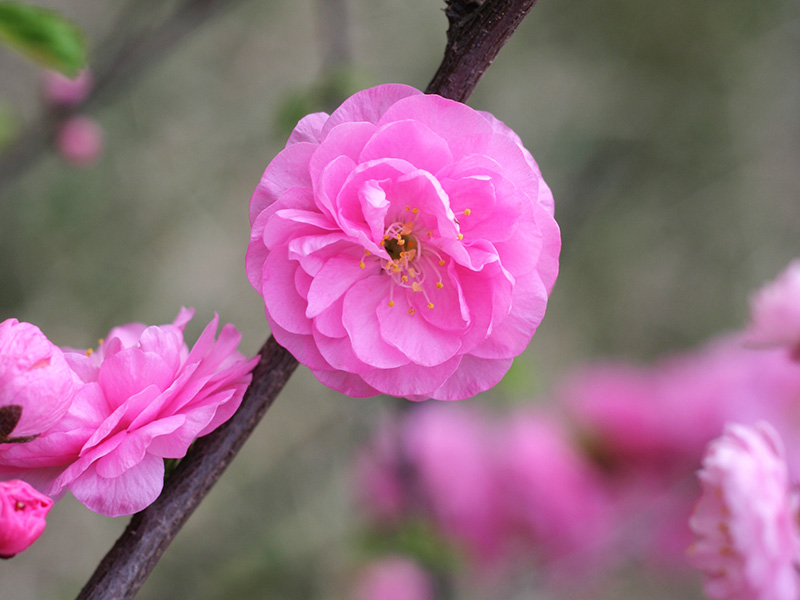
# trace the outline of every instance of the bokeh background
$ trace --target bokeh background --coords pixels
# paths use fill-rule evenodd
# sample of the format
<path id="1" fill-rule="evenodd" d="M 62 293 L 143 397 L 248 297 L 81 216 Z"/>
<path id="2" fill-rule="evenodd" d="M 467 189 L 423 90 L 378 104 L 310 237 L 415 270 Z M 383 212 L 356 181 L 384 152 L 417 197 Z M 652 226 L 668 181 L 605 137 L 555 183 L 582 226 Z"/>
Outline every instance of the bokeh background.
<path id="1" fill-rule="evenodd" d="M 674 0 L 541 0 L 486 74 L 468 104 L 495 114 L 519 133 L 554 192 L 563 238 L 562 268 L 543 325 L 499 388 L 464 402 L 502 413 L 513 405 L 540 402 L 566 372 L 594 358 L 611 356 L 643 361 L 691 347 L 746 322 L 748 294 L 800 253 L 800 4 L 795 0 Z M 22 165 L 12 140 L 49 117 L 41 92 L 42 70 L 2 48 L 0 62 L 0 164 L 11 165 L 0 181 L 0 320 L 11 317 L 34 322 L 57 344 L 88 348 L 114 324 L 171 322 L 182 304 L 198 310 L 187 336 L 192 340 L 215 311 L 244 332 L 243 351 L 254 354 L 268 334 L 260 299 L 247 283 L 243 263 L 249 233 L 248 200 L 266 164 L 282 147 L 293 120 L 310 110 L 328 109 L 352 90 L 384 82 L 402 82 L 424 89 L 442 58 L 447 23 L 438 0 L 229 0 L 213 11 L 195 23 L 191 10 L 170 32 L 170 43 L 146 53 L 125 78 L 112 81 L 83 111 L 103 125 L 106 150 L 90 168 L 72 168 L 49 146 Z M 392 398 L 350 399 L 324 388 L 301 366 L 229 471 L 185 527 L 140 593 L 139 598 L 250 599 L 346 598 L 358 562 L 359 512 L 352 495 L 352 457 L 382 417 L 402 402 Z M 95 516 L 68 496 L 52 510 L 46 535 L 27 552 L 0 565 L 0 599 L 37 600 L 73 598 L 128 520 Z M 91 46 L 90 67 L 105 65 L 122 43 L 168 19 L 184 3 L 152 0 L 36 2 L 59 10 L 83 27 Z M 596 598 L 699 598 L 699 578 L 678 582 L 632 568 L 618 573 Z M 524 577 L 503 586 L 503 598 L 550 598 Z M 458 598 L 497 598 L 491 590 L 461 589 Z"/>

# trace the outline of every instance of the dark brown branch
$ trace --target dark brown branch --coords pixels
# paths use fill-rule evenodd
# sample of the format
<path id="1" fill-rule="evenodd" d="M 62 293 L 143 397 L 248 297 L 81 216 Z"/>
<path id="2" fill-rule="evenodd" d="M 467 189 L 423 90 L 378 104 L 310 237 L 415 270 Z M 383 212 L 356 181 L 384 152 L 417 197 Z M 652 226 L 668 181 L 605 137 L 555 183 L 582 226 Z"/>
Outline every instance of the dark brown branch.
<path id="1" fill-rule="evenodd" d="M 164 491 L 154 504 L 133 517 L 129 526 L 103 560 L 76 600 L 128 600 L 133 598 L 173 538 L 237 453 L 272 403 L 297 365 L 297 361 L 270 338 L 261 350 L 261 359 L 254 372 L 252 383 L 239 410 L 230 421 L 211 434 L 199 440 L 166 481 Z M 529 12 L 536 0 L 488 0 L 481 5 L 473 0 L 464 2 L 450 1 L 447 10 L 450 26 L 444 60 L 427 91 L 464 101 L 471 93 L 480 77 L 525 15 Z"/>
<path id="2" fill-rule="evenodd" d="M 297 366 L 297 361 L 270 337 L 260 351 L 261 358 L 253 373 L 253 381 L 246 393 L 241 406 L 232 418 L 214 432 L 198 440 L 187 455 L 167 479 L 163 492 L 153 504 L 135 516 L 109 553 L 104 558 L 79 595 L 77 600 L 119 600 L 133 598 L 171 541 L 235 456 L 266 412 Z"/>
<path id="3" fill-rule="evenodd" d="M 459 101 L 465 101 L 473 91 L 483 74 L 526 15 L 530 12 L 537 0 L 449 0 L 446 12 L 450 24 L 447 34 L 447 44 L 444 57 L 440 66 L 426 90 L 427 93 L 434 93 Z"/>

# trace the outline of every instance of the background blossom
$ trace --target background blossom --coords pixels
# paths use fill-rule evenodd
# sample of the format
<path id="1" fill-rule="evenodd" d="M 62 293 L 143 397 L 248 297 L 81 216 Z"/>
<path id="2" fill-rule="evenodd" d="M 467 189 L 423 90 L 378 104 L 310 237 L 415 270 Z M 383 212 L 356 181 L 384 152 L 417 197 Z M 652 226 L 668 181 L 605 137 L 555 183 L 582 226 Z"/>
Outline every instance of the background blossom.
<path id="1" fill-rule="evenodd" d="M 751 298 L 751 321 L 749 329 L 749 341 L 753 344 L 761 346 L 781 346 L 789 348 L 796 359 L 800 360 L 800 259 L 793 261 L 775 280 L 766 285 Z"/>
<path id="2" fill-rule="evenodd" d="M 20 476 L 35 482 L 47 495 L 58 496 L 68 489 L 91 510 L 111 516 L 130 514 L 143 509 L 156 499 L 163 486 L 164 458 L 182 458 L 195 438 L 205 435 L 230 418 L 240 404 L 256 359 L 247 360 L 235 350 L 241 337 L 232 325 L 225 325 L 215 341 L 218 317 L 213 317 L 190 352 L 183 339 L 183 329 L 194 312 L 183 308 L 173 324 L 148 327 L 142 324 L 132 324 L 113 329 L 95 352 L 66 352 L 68 361 L 83 383 L 66 415 L 44 435 L 32 442 L 8 449 L 0 458 L 7 470 L 22 469 Z"/>
<path id="3" fill-rule="evenodd" d="M 354 94 L 332 114 L 316 113 L 301 119 L 284 148 L 269 165 L 250 201 L 251 239 L 246 261 L 250 283 L 264 298 L 266 315 L 273 335 L 326 385 L 354 397 L 385 393 L 414 399 L 456 400 L 474 395 L 496 384 L 527 345 L 543 316 L 548 295 L 557 275 L 560 234 L 553 217 L 553 198 L 530 154 L 510 129 L 487 113 L 480 113 L 462 104 L 401 85 L 383 85 Z"/>
<path id="4" fill-rule="evenodd" d="M 796 515 L 790 495 L 789 478 L 781 441 L 777 433 L 767 422 L 760 422 L 752 427 L 735 424 L 727 425 L 724 434 L 710 445 L 698 476 L 704 491 L 690 519 L 690 525 L 696 536 L 696 541 L 689 553 L 690 560 L 705 573 L 705 591 L 711 598 L 729 598 L 745 600 L 796 600 L 800 591 L 800 583 L 795 565 L 800 547 L 796 522 Z"/>

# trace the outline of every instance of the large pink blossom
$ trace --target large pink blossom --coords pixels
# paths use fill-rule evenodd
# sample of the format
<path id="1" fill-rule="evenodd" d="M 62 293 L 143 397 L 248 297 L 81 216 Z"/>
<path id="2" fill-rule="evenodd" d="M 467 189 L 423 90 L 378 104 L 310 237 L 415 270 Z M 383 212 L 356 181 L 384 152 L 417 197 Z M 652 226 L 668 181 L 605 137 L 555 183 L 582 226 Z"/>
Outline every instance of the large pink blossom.
<path id="1" fill-rule="evenodd" d="M 195 438 L 205 435 L 230 418 L 241 402 L 255 359 L 247 361 L 236 349 L 241 337 L 232 325 L 225 325 L 215 342 L 218 318 L 214 317 L 191 350 L 184 344 L 183 329 L 194 313 L 183 308 L 173 324 L 148 327 L 142 324 L 132 324 L 113 329 L 95 352 L 66 352 L 66 358 L 83 383 L 66 415 L 44 435 L 32 442 L 13 446 L 0 452 L 0 464 L 7 473 L 17 469 L 20 476 L 36 484 L 47 494 L 56 497 L 68 489 L 91 510 L 111 516 L 130 514 L 143 509 L 155 500 L 163 487 L 164 458 L 182 458 Z"/>
<path id="2" fill-rule="evenodd" d="M 724 434 L 710 445 L 698 475 L 703 491 L 690 520 L 690 525 L 696 536 L 696 541 L 689 551 L 690 561 L 705 573 L 705 591 L 710 597 L 740 600 L 796 600 L 800 594 L 800 585 L 796 565 L 800 545 L 787 468 L 780 439 L 776 431 L 766 422 L 760 422 L 752 427 L 735 424 L 727 425 Z"/>
<path id="3" fill-rule="evenodd" d="M 48 497 L 38 492 L 27 483 L 19 480 L 0 481 L 0 558 L 10 558 L 26 549 L 37 540 L 46 527 L 46 517 L 54 502 Z"/>
<path id="4" fill-rule="evenodd" d="M 524 350 L 544 315 L 548 294 L 557 276 L 560 234 L 553 217 L 553 198 L 533 159 L 516 134 L 490 114 L 478 112 L 462 104 L 401 85 L 383 85 L 354 94 L 332 114 L 316 113 L 301 119 L 283 149 L 268 166 L 250 202 L 252 232 L 247 257 L 248 280 L 263 297 L 272 334 L 326 385 L 355 397 L 385 393 L 414 399 L 454 400 L 469 397 L 496 384 L 507 371 L 513 358 Z"/>
<path id="5" fill-rule="evenodd" d="M 756 346 L 781 346 L 789 348 L 795 358 L 800 361 L 800 259 L 794 261 L 773 281 L 766 285 L 751 298 L 751 320 L 748 341 Z"/>
<path id="6" fill-rule="evenodd" d="M 77 382 L 61 350 L 49 341 L 45 335 L 34 325 L 8 318 L 0 324 L 0 443 L 5 440 L 18 441 L 38 435 L 56 423 L 67 411 L 72 401 Z"/>

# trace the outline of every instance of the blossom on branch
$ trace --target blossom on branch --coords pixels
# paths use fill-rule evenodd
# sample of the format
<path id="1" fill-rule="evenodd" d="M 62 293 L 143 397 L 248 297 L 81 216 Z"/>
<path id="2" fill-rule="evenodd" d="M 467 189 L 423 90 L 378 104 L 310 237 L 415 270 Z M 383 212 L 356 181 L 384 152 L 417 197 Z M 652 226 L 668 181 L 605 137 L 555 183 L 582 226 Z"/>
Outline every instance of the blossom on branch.
<path id="1" fill-rule="evenodd" d="M 425 95 L 412 87 L 388 84 L 365 90 L 346 100 L 333 114 L 315 113 L 302 118 L 283 149 L 267 167 L 250 203 L 251 238 L 247 256 L 247 274 L 252 285 L 264 298 L 266 316 L 274 337 L 325 384 L 348 395 L 362 397 L 384 393 L 413 399 L 455 400 L 470 397 L 495 385 L 529 342 L 544 315 L 547 299 L 557 274 L 561 235 L 553 216 L 553 197 L 532 157 L 513 131 L 492 116 L 436 95 Z"/>
<path id="2" fill-rule="evenodd" d="M 182 458 L 195 438 L 208 434 L 231 417 L 240 404 L 256 359 L 247 360 L 236 350 L 241 336 L 232 325 L 225 325 L 215 341 L 218 317 L 214 317 L 191 350 L 184 344 L 183 331 L 194 312 L 183 308 L 173 324 L 148 327 L 142 324 L 131 324 L 113 329 L 95 351 L 66 351 L 67 361 L 83 383 L 66 415 L 43 435 L 31 442 L 0 450 L 0 469 L 31 481 L 47 494 L 56 498 L 68 488 L 75 497 L 93 511 L 110 516 L 130 514 L 140 511 L 157 499 L 163 486 L 165 458 Z"/>
<path id="3" fill-rule="evenodd" d="M 703 490 L 689 523 L 697 539 L 689 551 L 690 561 L 705 573 L 705 591 L 710 597 L 743 600 L 797 600 L 800 589 L 796 564 L 800 548 L 796 519 L 796 506 L 791 494 L 788 471 L 780 437 L 768 423 L 762 421 L 751 427 L 735 424 L 728 424 L 722 436 L 711 443 L 698 476 Z"/>
<path id="4" fill-rule="evenodd" d="M 0 443 L 22 441 L 39 435 L 59 420 L 69 408 L 78 382 L 69 367 L 62 351 L 48 340 L 38 327 L 12 318 L 0 323 Z"/>
<path id="5" fill-rule="evenodd" d="M 54 503 L 50 498 L 38 492 L 27 483 L 19 480 L 0 481 L 0 558 L 9 558 L 23 551 L 36 541 L 44 530 L 46 525 L 45 518 Z"/>

